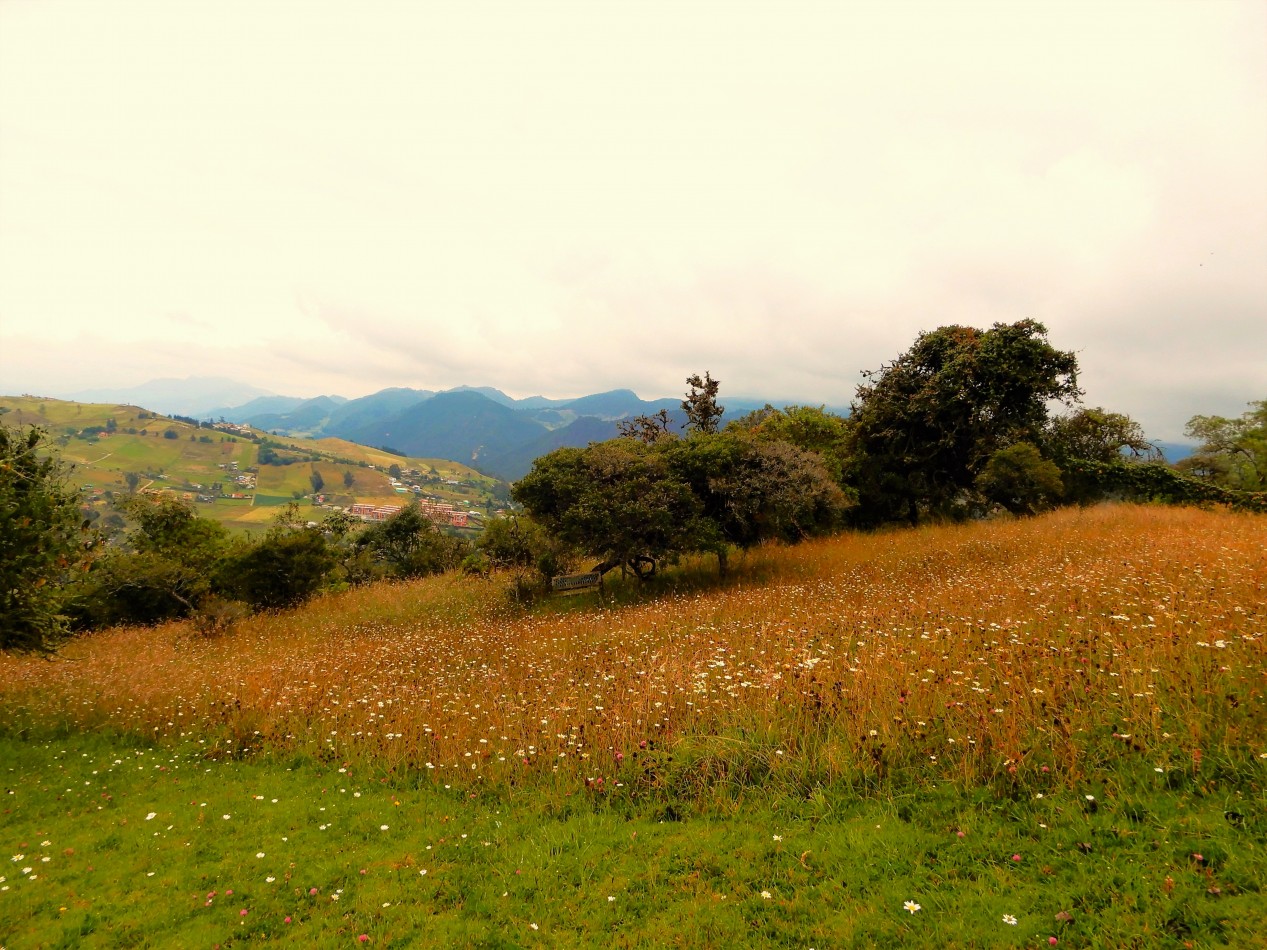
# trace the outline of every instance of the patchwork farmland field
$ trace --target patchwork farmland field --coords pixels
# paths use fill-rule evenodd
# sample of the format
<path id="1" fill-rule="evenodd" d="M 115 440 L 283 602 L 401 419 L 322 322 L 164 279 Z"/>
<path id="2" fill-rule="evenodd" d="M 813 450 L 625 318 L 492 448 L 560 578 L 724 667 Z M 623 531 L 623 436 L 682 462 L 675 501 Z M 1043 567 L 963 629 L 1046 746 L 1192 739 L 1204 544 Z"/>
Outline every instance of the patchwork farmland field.
<path id="1" fill-rule="evenodd" d="M 357 503 L 380 505 L 402 503 L 402 496 L 393 488 L 386 470 L 394 464 L 433 473 L 426 493 L 458 505 L 483 506 L 491 500 L 498 481 L 461 464 L 445 460 L 406 458 L 338 439 L 307 440 L 287 438 L 279 441 L 302 455 L 318 459 L 287 465 L 261 465 L 254 488 L 232 484 L 231 478 L 257 466 L 259 443 L 221 431 L 206 429 L 130 406 L 76 403 L 51 399 L 0 396 L 0 420 L 9 425 L 45 427 L 58 441 L 58 454 L 72 466 L 69 482 L 88 491 L 127 493 L 127 473 L 140 474 L 139 488 L 169 489 L 193 504 L 208 486 L 220 484 L 222 494 L 210 493 L 214 501 L 196 503 L 198 514 L 238 531 L 257 531 L 269 526 L 279 507 L 300 498 L 305 509 L 312 505 L 312 473 L 320 473 L 327 502 L 347 507 Z M 314 508 L 312 518 L 319 520 L 326 513 Z M 113 424 L 110 432 L 94 431 Z M 227 497 L 237 492 L 245 499 Z"/>
<path id="2" fill-rule="evenodd" d="M 80 823 L 118 837 L 146 798 L 173 790 L 169 833 L 135 840 L 137 863 L 151 850 L 178 861 L 163 894 L 209 890 L 257 865 L 242 857 L 175 856 L 196 825 L 245 849 L 284 850 L 293 869 L 308 863 L 323 901 L 336 886 L 356 905 L 302 905 L 312 939 L 335 943 L 360 936 L 406 945 L 417 915 L 436 914 L 438 942 L 478 946 L 507 931 L 514 946 L 551 931 L 554 945 L 754 945 L 1033 946 L 1053 938 L 1078 946 L 1247 946 L 1264 920 L 1267 756 L 1267 522 L 1257 517 L 1188 509 L 1107 506 L 1024 520 L 853 536 L 749 553 L 722 587 L 709 563 L 686 563 L 653 587 L 619 586 L 603 604 L 590 596 L 516 608 L 499 584 L 451 576 L 331 595 L 295 612 L 256 617 L 221 639 L 199 640 L 184 625 L 110 631 L 70 645 L 62 662 L 0 658 L 1 763 L 22 795 L 10 810 L 16 853 L 38 835 L 59 847 Z M 252 886 L 250 915 L 268 913 L 268 923 L 202 924 L 201 898 L 172 923 L 203 936 L 282 940 L 298 882 L 283 890 Z M 258 793 L 303 805 L 253 817 L 248 831 L 212 822 L 211 782 L 230 816 Z M 440 874 L 419 891 L 388 888 L 386 874 Z M 21 881 L 37 916 L 64 905 Z M 101 893 L 89 908 L 96 921 L 113 919 Z M 443 850 L 481 840 L 478 859 Z"/>

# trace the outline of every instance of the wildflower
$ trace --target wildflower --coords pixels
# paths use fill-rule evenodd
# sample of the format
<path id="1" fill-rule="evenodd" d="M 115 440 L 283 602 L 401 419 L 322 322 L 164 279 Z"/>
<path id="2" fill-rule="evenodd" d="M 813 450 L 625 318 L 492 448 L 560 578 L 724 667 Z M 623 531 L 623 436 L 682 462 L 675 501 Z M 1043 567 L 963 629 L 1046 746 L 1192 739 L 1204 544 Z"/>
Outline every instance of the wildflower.
<path id="1" fill-rule="evenodd" d="M 530 926 L 534 931 L 539 929 L 538 924 L 534 923 L 531 923 Z"/>
<path id="2" fill-rule="evenodd" d="M 265 857 L 265 852 L 258 852 L 256 855 L 257 859 L 261 859 Z"/>
<path id="3" fill-rule="evenodd" d="M 617 899 L 613 896 L 609 895 L 607 899 L 609 902 L 613 902 Z"/>
<path id="4" fill-rule="evenodd" d="M 311 887 L 309 893 L 310 896 L 314 896 L 318 894 L 318 889 L 315 887 Z"/>
<path id="5" fill-rule="evenodd" d="M 286 916 L 284 919 L 284 923 L 286 924 L 290 924 L 292 922 L 292 918 L 290 916 Z"/>
<path id="6" fill-rule="evenodd" d="M 364 943 L 369 940 L 369 936 L 363 933 L 358 936 L 358 942 Z"/>
<path id="7" fill-rule="evenodd" d="M 389 826 L 385 824 L 384 824 L 380 826 L 380 830 L 383 831 L 387 831 L 389 830 Z"/>
<path id="8" fill-rule="evenodd" d="M 1018 863 L 1022 860 L 1021 854 L 1013 854 L 1011 858 L 1012 861 Z"/>
<path id="9" fill-rule="evenodd" d="M 904 909 L 910 913 L 913 914 L 921 910 L 921 905 L 911 900 L 904 901 Z"/>
<path id="10" fill-rule="evenodd" d="M 778 835 L 773 835 L 773 841 L 777 842 L 781 842 L 783 840 L 782 836 Z"/>
<path id="11" fill-rule="evenodd" d="M 245 909 L 241 909 L 240 911 L 240 915 L 241 917 L 245 917 L 248 915 L 248 911 Z"/>
<path id="12" fill-rule="evenodd" d="M 763 890 L 761 893 L 761 897 L 768 900 L 772 898 L 772 894 L 767 890 Z"/>
<path id="13" fill-rule="evenodd" d="M 1007 913 L 1002 916 L 1002 921 L 1006 924 L 1016 926 L 1018 921 L 1016 917 Z"/>
<path id="14" fill-rule="evenodd" d="M 276 880 L 275 876 L 270 876 L 266 877 L 266 883 L 272 883 Z"/>
<path id="15" fill-rule="evenodd" d="M 151 820 L 155 818 L 157 813 L 155 812 L 151 812 L 146 815 L 145 820 Z"/>

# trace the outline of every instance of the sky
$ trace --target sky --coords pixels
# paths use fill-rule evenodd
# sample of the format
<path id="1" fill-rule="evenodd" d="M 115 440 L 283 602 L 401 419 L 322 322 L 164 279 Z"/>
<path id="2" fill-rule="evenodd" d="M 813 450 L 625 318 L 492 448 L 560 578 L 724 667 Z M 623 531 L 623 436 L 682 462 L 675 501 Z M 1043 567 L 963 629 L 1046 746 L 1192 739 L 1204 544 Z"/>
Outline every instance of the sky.
<path id="1" fill-rule="evenodd" d="M 361 396 L 388 386 L 493 385 L 512 395 L 570 396 L 627 387 L 648 398 L 681 395 L 687 375 L 708 370 L 733 395 L 845 406 L 860 380 L 938 326 L 1041 320 L 1052 346 L 1077 353 L 1086 403 L 1132 415 L 1153 439 L 1178 439 L 1192 414 L 1236 415 L 1267 394 L 1267 2 L 1236 2 L 697 2 L 370 3 L 0 0 L 0 391 L 51 395 L 175 376 L 226 376 L 282 394 Z"/>

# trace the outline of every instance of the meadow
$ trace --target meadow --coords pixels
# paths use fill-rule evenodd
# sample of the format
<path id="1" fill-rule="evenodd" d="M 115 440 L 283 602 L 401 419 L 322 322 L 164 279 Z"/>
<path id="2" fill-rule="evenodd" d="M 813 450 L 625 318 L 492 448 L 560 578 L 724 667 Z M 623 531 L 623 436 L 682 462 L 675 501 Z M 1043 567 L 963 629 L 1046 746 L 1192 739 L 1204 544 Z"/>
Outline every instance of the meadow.
<path id="1" fill-rule="evenodd" d="M 328 595 L 294 612 L 257 616 L 219 639 L 200 639 L 185 625 L 111 630 L 73 643 L 57 661 L 0 657 L 0 774 L 5 775 L 4 844 L 15 858 L 0 874 L 0 941 L 6 946 L 178 946 L 257 943 L 500 946 L 1259 946 L 1267 918 L 1267 713 L 1266 709 L 1267 520 L 1219 511 L 1119 505 L 1061 511 L 1038 518 L 857 535 L 748 552 L 723 584 L 709 562 L 686 562 L 651 586 L 613 584 L 609 592 L 520 606 L 507 599 L 504 579 L 437 578 Z"/>

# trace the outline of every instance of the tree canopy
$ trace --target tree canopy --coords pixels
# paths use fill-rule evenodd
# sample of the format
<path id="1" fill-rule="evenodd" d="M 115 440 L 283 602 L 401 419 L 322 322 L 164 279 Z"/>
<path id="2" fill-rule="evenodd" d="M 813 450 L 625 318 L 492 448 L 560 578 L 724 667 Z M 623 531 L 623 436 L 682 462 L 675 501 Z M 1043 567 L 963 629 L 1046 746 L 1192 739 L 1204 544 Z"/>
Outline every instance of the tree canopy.
<path id="1" fill-rule="evenodd" d="M 1250 408 L 1238 418 L 1197 415 L 1190 419 L 1185 430 L 1188 437 L 1200 440 L 1200 446 L 1190 457 L 1180 461 L 1177 467 L 1227 488 L 1245 491 L 1267 491 L 1267 399 L 1250 402 Z"/>
<path id="2" fill-rule="evenodd" d="M 536 522 L 561 541 L 598 558 L 600 571 L 623 564 L 643 578 L 654 572 L 657 564 L 689 552 L 714 552 L 724 573 L 730 547 L 745 548 L 770 538 L 792 542 L 839 525 L 850 500 L 816 453 L 782 440 L 774 423 L 763 434 L 756 425 L 715 431 L 722 409 L 715 403 L 719 383 L 707 375 L 687 379 L 692 390 L 684 404 L 692 423 L 685 439 L 652 421 L 626 429 L 627 437 L 590 445 L 586 449 L 564 448 L 537 459 L 531 472 L 516 484 L 512 494 Z M 835 444 L 839 431 L 827 423 L 819 441 Z M 822 426 L 806 424 L 803 431 L 819 432 Z"/>
<path id="3" fill-rule="evenodd" d="M 0 650 L 46 652 L 53 649 L 66 632 L 65 618 L 60 613 L 59 585 L 71 574 L 86 567 L 86 551 L 92 545 L 87 522 L 80 517 L 78 495 L 66 482 L 67 468 L 48 452 L 48 434 L 40 428 L 21 429 L 0 425 Z"/>
<path id="4" fill-rule="evenodd" d="M 1031 319 L 1011 324 L 995 324 L 989 331 L 955 325 L 920 334 L 913 346 L 891 364 L 864 374 L 865 382 L 858 387 L 850 419 L 851 446 L 847 479 L 859 489 L 862 510 L 870 521 L 907 519 L 914 522 L 926 513 L 947 514 L 961 493 L 972 490 L 977 476 L 996 451 L 1018 442 L 1041 443 L 1049 402 L 1076 403 L 1080 396 L 1076 355 L 1053 348 L 1046 340 L 1046 327 Z"/>

